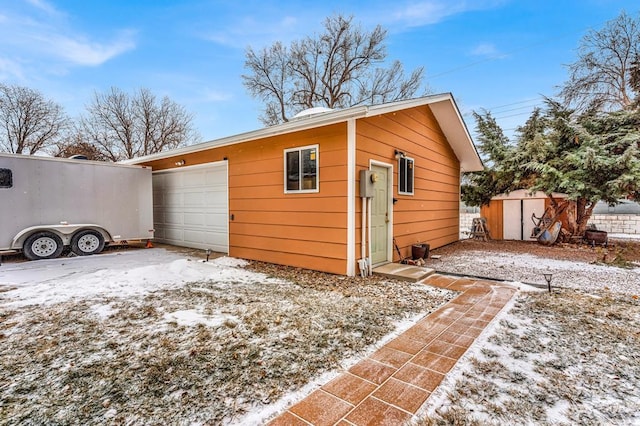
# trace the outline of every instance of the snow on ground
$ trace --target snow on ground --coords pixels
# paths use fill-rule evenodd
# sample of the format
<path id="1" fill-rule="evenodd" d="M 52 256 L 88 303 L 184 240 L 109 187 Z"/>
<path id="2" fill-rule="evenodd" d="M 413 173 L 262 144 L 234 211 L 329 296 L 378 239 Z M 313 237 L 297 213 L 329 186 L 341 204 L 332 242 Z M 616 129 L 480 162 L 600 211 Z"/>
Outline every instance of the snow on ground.
<path id="1" fill-rule="evenodd" d="M 6 263 L 0 267 L 0 285 L 10 290 L 0 293 L 0 302 L 13 307 L 35 304 L 49 305 L 75 299 L 82 299 L 100 297 L 120 297 L 124 298 L 143 295 L 158 290 L 180 287 L 189 282 L 214 280 L 218 283 L 247 282 L 264 279 L 262 275 L 239 268 L 247 263 L 241 260 L 226 257 L 222 257 L 206 262 L 187 259 L 181 254 L 158 248 L 151 250 L 132 250 L 95 256 L 63 258 L 22 263 Z"/>
<path id="2" fill-rule="evenodd" d="M 16 423 L 38 415 L 42 421 L 74 422 L 81 409 L 87 422 L 208 422 L 258 424 L 320 385 L 423 315 L 416 307 L 446 296 L 432 289 L 426 292 L 414 285 L 361 281 L 289 268 L 262 266 L 263 273 L 245 267 L 245 261 L 224 257 L 206 263 L 188 259 L 182 254 L 157 248 L 35 262 L 5 263 L 0 267 L 0 331 L 4 347 L 0 348 L 0 380 L 11 384 L 0 388 L 0 418 L 9 411 Z M 640 292 L 640 269 L 543 258 L 529 254 L 461 250 L 429 264 L 440 271 L 543 284 L 542 273 L 553 272 L 554 294 L 522 292 L 489 326 L 437 390 L 421 414 L 431 418 L 482 424 L 640 424 L 640 400 L 636 391 L 640 386 L 640 340 L 635 327 L 640 319 L 637 296 Z"/>
<path id="3" fill-rule="evenodd" d="M 640 305 L 636 299 L 620 293 L 602 292 L 599 296 L 572 289 L 561 289 L 549 294 L 545 292 L 519 293 L 493 321 L 449 373 L 441 385 L 433 394 L 430 402 L 419 415 L 427 419 L 418 424 L 455 423 L 455 419 L 464 419 L 464 424 L 477 425 L 526 424 L 555 425 L 584 424 L 630 425 L 640 424 L 640 395 L 637 391 L 640 381 L 640 339 L 635 325 L 640 314 Z"/>
<path id="4" fill-rule="evenodd" d="M 635 294 L 640 294 L 640 268 L 623 268 L 610 265 L 588 263 L 547 258 L 524 253 L 507 253 L 487 251 L 478 251 L 472 250 L 447 255 L 437 261 L 431 260 L 427 266 L 431 267 L 442 273 L 449 273 L 470 275 L 532 284 L 547 285 L 543 273 L 553 273 L 552 285 L 560 287 L 587 290 L 607 290 Z"/>
<path id="5" fill-rule="evenodd" d="M 119 424 L 261 424 L 307 389 L 312 389 L 430 311 L 454 297 L 454 292 L 376 277 L 365 280 L 221 257 L 206 263 L 161 248 L 33 262 L 9 262 L 0 267 L 0 423 Z"/>
<path id="6" fill-rule="evenodd" d="M 531 292 L 528 285 L 519 285 L 522 291 L 505 307 L 449 373 L 420 414 L 419 425 L 451 424 L 490 425 L 513 424 L 602 424 L 620 425 L 640 424 L 640 397 L 636 390 L 640 387 L 640 335 L 636 332 L 640 316 L 640 268 L 623 268 L 610 265 L 551 259 L 525 253 L 462 250 L 444 255 L 441 261 L 431 261 L 430 265 L 439 271 L 546 285 L 542 273 L 553 273 L 553 292 L 539 291 Z"/>

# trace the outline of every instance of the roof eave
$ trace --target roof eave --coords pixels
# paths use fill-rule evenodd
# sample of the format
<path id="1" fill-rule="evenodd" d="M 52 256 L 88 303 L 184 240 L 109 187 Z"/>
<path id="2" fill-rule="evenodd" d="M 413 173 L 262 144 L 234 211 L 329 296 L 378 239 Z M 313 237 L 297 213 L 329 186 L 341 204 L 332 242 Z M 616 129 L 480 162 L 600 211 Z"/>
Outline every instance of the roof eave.
<path id="1" fill-rule="evenodd" d="M 123 161 L 126 164 L 138 164 L 161 159 L 203 151 L 208 149 L 232 145 L 253 140 L 305 130 L 326 125 L 336 124 L 351 119 L 374 116 L 425 105 L 429 105 L 454 152 L 460 162 L 461 172 L 483 171 L 483 165 L 451 92 L 419 98 L 399 101 L 373 106 L 359 106 L 310 116 L 294 120 L 278 125 L 223 138 L 132 159 Z"/>
<path id="2" fill-rule="evenodd" d="M 452 95 L 450 94 L 441 100 L 430 104 L 430 107 L 451 147 L 459 160 L 461 172 L 469 172 L 482 171 L 484 166 L 456 103 Z"/>

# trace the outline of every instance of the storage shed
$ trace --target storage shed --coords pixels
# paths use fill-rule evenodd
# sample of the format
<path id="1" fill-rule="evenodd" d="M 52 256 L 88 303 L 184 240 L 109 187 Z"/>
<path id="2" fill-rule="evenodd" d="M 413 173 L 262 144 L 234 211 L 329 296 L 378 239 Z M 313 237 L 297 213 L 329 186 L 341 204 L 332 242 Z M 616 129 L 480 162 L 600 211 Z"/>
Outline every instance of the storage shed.
<path id="1" fill-rule="evenodd" d="M 537 225 L 532 219 L 532 214 L 539 218 L 544 214 L 546 208 L 550 206 L 552 200 L 544 193 L 539 191 L 533 193 L 525 189 L 521 189 L 505 194 L 501 194 L 493 197 L 488 205 L 481 207 L 481 216 L 486 218 L 490 233 L 491 238 L 497 240 L 520 240 L 527 241 L 536 239 L 531 238 L 533 228 Z M 566 198 L 566 194 L 555 193 L 551 195 L 556 199 L 561 199 Z"/>
<path id="2" fill-rule="evenodd" d="M 231 256 L 355 276 L 364 259 L 374 266 L 398 259 L 393 242 L 395 238 L 403 256 L 409 255 L 413 244 L 425 241 L 435 248 L 459 240 L 459 201 L 461 172 L 482 170 L 482 164 L 451 93 L 373 106 L 360 106 L 342 110 L 311 112 L 280 125 L 136 159 L 132 162 L 153 168 L 155 239 L 177 245 L 227 252 Z"/>

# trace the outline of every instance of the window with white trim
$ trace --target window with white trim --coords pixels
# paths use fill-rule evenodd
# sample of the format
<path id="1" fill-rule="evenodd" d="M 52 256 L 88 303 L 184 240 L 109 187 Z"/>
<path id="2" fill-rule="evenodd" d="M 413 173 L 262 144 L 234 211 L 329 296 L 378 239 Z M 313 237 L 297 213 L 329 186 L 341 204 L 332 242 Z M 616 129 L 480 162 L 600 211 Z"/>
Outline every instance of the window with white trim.
<path id="1" fill-rule="evenodd" d="M 414 159 L 407 157 L 402 157 L 399 159 L 398 186 L 398 193 L 404 195 L 414 195 Z"/>
<path id="2" fill-rule="evenodd" d="M 312 145 L 298 148 L 288 149 L 284 150 L 284 172 L 285 170 L 284 183 L 285 193 L 318 192 L 318 145 Z"/>

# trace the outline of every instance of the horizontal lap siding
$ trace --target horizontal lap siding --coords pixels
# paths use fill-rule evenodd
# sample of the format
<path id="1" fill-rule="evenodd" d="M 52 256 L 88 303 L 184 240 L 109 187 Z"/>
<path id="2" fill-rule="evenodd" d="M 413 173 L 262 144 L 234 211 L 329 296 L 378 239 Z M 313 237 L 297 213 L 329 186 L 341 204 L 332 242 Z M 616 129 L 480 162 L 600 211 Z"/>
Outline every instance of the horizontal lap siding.
<path id="1" fill-rule="evenodd" d="M 399 201 L 393 206 L 393 234 L 404 257 L 411 254 L 411 245 L 420 242 L 428 242 L 433 249 L 457 241 L 459 237 L 459 195 L 460 169 L 459 162 L 443 134 L 435 118 L 427 105 L 404 111 L 358 120 L 356 129 L 357 137 L 357 170 L 368 169 L 370 159 L 393 164 L 393 197 Z M 398 162 L 393 155 L 396 149 L 404 152 L 409 157 L 414 159 L 414 195 L 398 195 Z M 357 215 L 357 253 L 360 253 L 360 215 Z M 362 206 L 358 202 L 357 209 L 359 213 Z"/>
<path id="2" fill-rule="evenodd" d="M 149 163 L 154 169 L 171 168 L 178 159 L 184 159 L 187 165 L 191 165 L 228 158 L 229 172 L 229 213 L 234 217 L 229 223 L 229 243 L 231 256 L 342 274 L 346 273 L 347 245 L 347 208 L 346 123 L 339 124 L 227 146 Z M 284 194 L 284 149 L 319 144 L 318 154 L 319 168 L 319 193 Z"/>

